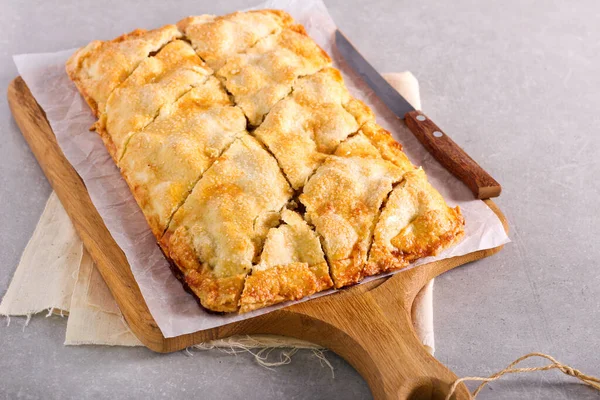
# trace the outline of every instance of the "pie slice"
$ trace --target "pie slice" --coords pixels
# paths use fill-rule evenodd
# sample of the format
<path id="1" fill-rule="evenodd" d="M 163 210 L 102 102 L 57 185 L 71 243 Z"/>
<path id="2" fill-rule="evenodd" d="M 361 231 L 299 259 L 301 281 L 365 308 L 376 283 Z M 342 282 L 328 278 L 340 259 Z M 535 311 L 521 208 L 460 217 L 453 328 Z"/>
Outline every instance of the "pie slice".
<path id="1" fill-rule="evenodd" d="M 154 234 L 159 238 L 163 234 L 172 215 L 187 197 L 200 177 L 231 143 L 238 136 L 245 134 L 246 120 L 240 109 L 232 105 L 227 95 L 216 78 L 212 75 L 205 83 L 189 91 L 174 104 L 163 107 L 162 114 L 142 131 L 133 135 L 119 164 L 121 171 L 145 215 Z"/>
<path id="2" fill-rule="evenodd" d="M 119 86 L 115 89 L 108 99 L 105 110 L 96 124 L 96 129 L 102 137 L 107 148 L 116 162 L 120 160 L 126 145 L 130 137 L 153 121 L 158 115 L 162 107 L 173 103 L 186 92 L 206 81 L 213 72 L 200 59 L 189 44 L 181 40 L 176 40 L 164 46 L 155 56 L 144 59 L 129 77 Z"/>
<path id="3" fill-rule="evenodd" d="M 285 209 L 281 214 L 281 225 L 270 229 L 267 235 L 259 263 L 252 267 L 252 273 L 246 279 L 245 285 L 240 302 L 240 312 L 245 312 L 285 301 L 299 299 L 331 287 L 333 283 L 329 275 L 329 269 L 317 235 L 297 212 Z"/>
<path id="4" fill-rule="evenodd" d="M 338 70 L 326 67 L 323 71 L 299 79 L 294 85 L 293 92 L 274 106 L 260 126 L 254 131 L 254 135 L 266 145 L 276 158 L 294 189 L 300 189 L 326 157 L 334 152 L 338 145 L 368 120 L 374 119 L 372 112 L 365 104 L 351 97 Z"/>
<path id="5" fill-rule="evenodd" d="M 393 185 L 401 181 L 404 174 L 413 168 L 410 163 L 403 168 L 383 158 L 377 147 L 373 145 L 365 134 L 360 132 L 341 144 L 333 155 L 328 157 L 309 180 L 300 196 L 300 200 L 306 208 L 305 218 L 313 226 L 321 238 L 334 283 L 337 288 L 358 282 L 363 278 L 362 269 L 366 262 L 375 224 L 384 201 L 392 190 Z"/>
<path id="6" fill-rule="evenodd" d="M 298 77 L 312 74 L 331 64 L 331 59 L 306 33 L 302 25 L 292 25 L 282 30 L 280 34 L 272 35 L 266 37 L 244 53 L 236 55 L 228 59 L 227 63 L 217 71 L 217 75 L 224 83 L 228 91 L 232 94 L 237 105 L 242 108 L 252 126 L 258 126 L 273 106 L 290 92 L 295 81 Z"/>
<path id="7" fill-rule="evenodd" d="M 279 213 L 292 196 L 292 191 L 273 158 L 252 136 L 244 135 L 233 143 L 203 175 L 185 202 L 175 214 L 161 242 L 163 250 L 181 272 L 184 281 L 207 309 L 215 311 L 237 311 L 246 275 L 251 271 L 253 263 L 257 261 L 269 229 L 279 221 Z"/>
<path id="8" fill-rule="evenodd" d="M 404 268 L 417 259 L 437 254 L 440 250 L 457 242 L 462 236 L 464 232 L 464 221 L 460 213 L 459 207 L 449 208 L 440 194 L 428 183 L 425 172 L 421 169 L 416 169 L 405 174 L 403 181 L 393 190 L 383 209 L 375 229 L 373 242 L 369 255 L 369 259 L 365 269 L 365 275 L 373 275 L 383 272 Z"/>
<path id="9" fill-rule="evenodd" d="M 124 81 L 142 61 L 171 41 L 182 36 L 175 25 L 167 25 L 160 28 L 149 31 L 138 29 L 110 41 L 94 41 L 77 51 L 71 56 L 66 65 L 67 73 L 91 108 L 97 117 L 104 112 L 105 104 L 113 90 Z"/>
<path id="10" fill-rule="evenodd" d="M 177 24 L 179 28 L 191 42 L 200 57 L 212 68 L 217 70 L 223 66 L 229 58 L 248 49 L 253 46 L 260 40 L 270 35 L 277 34 L 284 28 L 292 23 L 292 18 L 285 12 L 278 10 L 255 10 L 246 12 L 236 12 L 223 16 L 217 17 L 210 15 L 195 16 L 186 18 Z"/>

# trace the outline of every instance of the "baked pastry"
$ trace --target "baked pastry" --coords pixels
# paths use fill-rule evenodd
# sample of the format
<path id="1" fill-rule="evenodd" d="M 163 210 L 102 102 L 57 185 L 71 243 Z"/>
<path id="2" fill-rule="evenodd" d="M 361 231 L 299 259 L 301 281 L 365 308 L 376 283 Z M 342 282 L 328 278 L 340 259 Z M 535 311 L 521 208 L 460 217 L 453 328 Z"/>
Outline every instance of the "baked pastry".
<path id="1" fill-rule="evenodd" d="M 106 102 L 105 109 L 95 126 L 112 156 L 117 162 L 122 157 L 126 144 L 133 134 L 141 130 L 152 122 L 159 114 L 163 106 L 167 108 L 185 93 L 192 88 L 202 84 L 212 75 L 212 70 L 205 65 L 189 44 L 181 40 L 176 40 L 166 45 L 152 57 L 145 58 L 131 74 L 112 93 Z"/>
<path id="2" fill-rule="evenodd" d="M 287 13 L 277 10 L 256 10 L 245 12 L 237 12 L 223 16 L 204 15 L 188 17 L 178 22 L 177 26 L 190 42 L 200 57 L 212 68 L 217 70 L 225 64 L 229 58 L 248 49 L 267 36 L 274 36 L 293 23 L 293 19 Z"/>
<path id="3" fill-rule="evenodd" d="M 337 288 L 361 281 L 363 275 L 362 270 L 366 262 L 375 224 L 383 203 L 395 184 L 401 182 L 405 173 L 413 169 L 411 163 L 401 167 L 384 159 L 365 135 L 360 133 L 341 143 L 333 156 L 328 157 L 309 180 L 304 188 L 300 200 L 306 207 L 306 220 L 313 225 L 322 239 L 323 247 L 329 263 L 330 273 Z"/>
<path id="4" fill-rule="evenodd" d="M 463 234 L 463 223 L 459 210 L 447 207 L 442 197 L 427 181 L 424 171 L 419 168 L 406 173 L 401 181 L 390 194 L 375 228 L 374 235 L 367 265 L 364 270 L 366 275 L 373 275 L 383 272 L 404 268 L 417 259 L 435 254 L 441 249 L 454 243 Z"/>
<path id="5" fill-rule="evenodd" d="M 260 261 L 252 267 L 251 273 L 246 278 L 243 292 L 240 301 L 240 311 L 244 312 L 288 300 L 296 300 L 314 293 L 331 287 L 333 283 L 329 274 L 329 269 L 317 234 L 298 213 L 285 208 L 281 213 L 280 225 L 272 228 L 268 231 L 260 257 Z"/>
<path id="6" fill-rule="evenodd" d="M 211 75 L 205 82 L 184 94 L 173 104 L 162 108 L 158 117 L 144 129 L 131 137 L 119 164 L 122 173 L 155 234 L 159 239 L 166 229 L 172 215 L 188 196 L 202 175 L 238 136 L 246 134 L 246 120 L 240 109 L 234 106 L 216 78 Z"/>
<path id="7" fill-rule="evenodd" d="M 351 97 L 345 86 L 338 70 L 328 67 L 314 74 L 298 79 L 293 86 L 293 92 L 275 105 L 267 115 L 264 121 L 254 132 L 255 136 L 265 144 L 275 157 L 294 189 L 301 189 L 310 177 L 327 156 L 333 153 L 341 142 L 357 131 L 362 124 L 374 118 L 369 108 L 361 102 Z"/>
<path id="8" fill-rule="evenodd" d="M 105 104 L 114 89 L 118 86 L 135 70 L 139 63 L 146 59 L 155 52 L 171 41 L 182 36 L 175 25 L 167 25 L 161 28 L 149 31 L 138 29 L 110 41 L 93 41 L 86 46 L 78 50 L 71 56 L 66 65 L 66 69 L 69 76 L 74 82 L 96 116 L 100 116 L 104 111 Z"/>
<path id="9" fill-rule="evenodd" d="M 278 223 L 280 212 L 292 196 L 292 190 L 280 171 L 276 161 L 252 136 L 245 134 L 234 142 L 201 178 L 185 202 L 175 214 L 161 242 L 165 254 L 172 259 L 183 272 L 186 282 L 205 307 L 215 311 L 237 311 L 246 275 L 251 272 L 254 262 L 260 255 L 263 244 L 270 228 Z"/>
<path id="10" fill-rule="evenodd" d="M 236 103 L 244 112 L 248 118 L 251 126 L 258 126 L 273 106 L 291 92 L 294 81 L 299 77 L 314 74 L 331 63 L 329 56 L 307 35 L 302 26 L 294 25 L 282 30 L 279 34 L 267 36 L 245 52 L 229 58 L 223 67 L 217 70 L 216 74 L 223 82 L 228 91 L 232 94 Z"/>
<path id="11" fill-rule="evenodd" d="M 449 208 L 439 193 L 428 183 L 424 170 L 413 166 L 391 135 L 377 124 L 371 109 L 348 93 L 340 72 L 331 66 L 331 59 L 286 12 L 274 10 L 256 10 L 217 17 L 210 15 L 191 17 L 152 31 L 137 30 L 109 42 L 96 41 L 77 51 L 67 63 L 67 71 L 99 120 L 94 125 L 134 195 L 176 276 L 207 310 L 218 312 L 246 312 L 281 302 L 297 300 L 332 287 L 338 288 L 360 282 L 364 277 L 402 268 L 419 258 L 430 256 L 461 239 L 464 223 L 459 208 Z"/>

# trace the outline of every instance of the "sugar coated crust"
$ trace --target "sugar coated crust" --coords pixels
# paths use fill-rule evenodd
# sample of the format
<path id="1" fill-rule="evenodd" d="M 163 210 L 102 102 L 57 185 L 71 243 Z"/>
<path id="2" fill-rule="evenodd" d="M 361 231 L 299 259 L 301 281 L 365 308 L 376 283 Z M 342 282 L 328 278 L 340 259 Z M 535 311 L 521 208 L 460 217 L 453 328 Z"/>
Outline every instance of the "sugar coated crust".
<path id="1" fill-rule="evenodd" d="M 436 254 L 459 241 L 464 234 L 464 221 L 459 208 L 450 207 L 428 181 L 425 172 L 411 163 L 400 144 L 378 123 L 372 110 L 350 93 L 339 70 L 333 67 L 331 58 L 288 13 L 277 10 L 254 10 L 218 16 L 210 15 L 189 16 L 175 24 L 148 31 L 139 29 L 109 41 L 94 41 L 76 51 L 66 64 L 66 71 L 98 119 L 94 126 L 129 186 L 176 277 L 204 308 L 212 312 L 245 312 L 300 299 L 331 288 L 340 288 L 360 282 L 365 277 L 403 268 L 415 261 Z"/>

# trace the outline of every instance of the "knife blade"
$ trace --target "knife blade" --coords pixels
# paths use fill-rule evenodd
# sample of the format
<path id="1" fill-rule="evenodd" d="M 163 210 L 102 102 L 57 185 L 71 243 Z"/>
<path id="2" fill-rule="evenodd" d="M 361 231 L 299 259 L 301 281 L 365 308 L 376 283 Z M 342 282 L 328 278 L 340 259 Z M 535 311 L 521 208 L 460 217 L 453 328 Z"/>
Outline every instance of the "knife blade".
<path id="1" fill-rule="evenodd" d="M 426 115 L 422 112 L 417 110 L 388 83 L 339 30 L 336 30 L 335 38 L 337 49 L 347 63 L 375 93 L 397 117 L 404 120 L 409 129 L 432 155 L 448 170 L 468 186 L 477 198 L 482 199 L 499 196 L 501 192 L 501 185 L 478 164 Z"/>

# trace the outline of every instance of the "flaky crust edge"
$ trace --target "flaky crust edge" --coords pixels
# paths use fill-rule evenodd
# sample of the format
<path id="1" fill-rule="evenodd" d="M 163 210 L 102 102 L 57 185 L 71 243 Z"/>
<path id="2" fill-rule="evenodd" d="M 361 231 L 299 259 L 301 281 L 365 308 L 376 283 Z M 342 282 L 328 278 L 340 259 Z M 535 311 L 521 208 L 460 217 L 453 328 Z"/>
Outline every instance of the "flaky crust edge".
<path id="1" fill-rule="evenodd" d="M 311 266 L 305 263 L 298 262 L 281 266 L 271 267 L 264 270 L 255 270 L 246 279 L 244 289 L 240 301 L 240 314 L 286 301 L 295 301 L 332 287 L 333 283 L 329 275 L 329 269 L 325 261 Z"/>
<path id="2" fill-rule="evenodd" d="M 174 235 L 168 230 L 159 241 L 159 245 L 177 279 L 183 284 L 184 289 L 194 296 L 202 308 L 214 313 L 235 312 L 239 310 L 239 301 L 244 285 L 246 274 L 239 274 L 223 278 L 215 276 L 209 267 L 203 263 L 197 268 L 185 268 L 185 265 L 197 265 L 195 253 L 192 248 L 187 235 L 182 235 L 180 240 L 172 240 Z"/>
<path id="3" fill-rule="evenodd" d="M 82 63 L 90 54 L 100 48 L 104 42 L 96 40 L 91 42 L 87 45 L 77 50 L 68 60 L 66 64 L 66 71 L 71 81 L 73 81 L 80 93 L 83 97 L 95 116 L 98 117 L 98 106 L 95 100 L 93 100 L 88 91 L 86 85 L 84 85 L 80 76 Z"/>
<path id="4" fill-rule="evenodd" d="M 65 65 L 65 68 L 70 80 L 74 82 L 81 95 L 82 95 L 94 114 L 98 119 L 99 113 L 98 105 L 91 95 L 81 75 L 83 73 L 81 69 L 84 61 L 87 58 L 103 46 L 110 43 L 119 43 L 130 39 L 139 37 L 149 32 L 147 29 L 136 29 L 114 39 L 105 41 L 95 40 L 89 43 L 85 46 L 76 50 L 74 54 L 68 59 Z M 175 25 L 164 25 L 161 29 L 171 26 L 177 28 Z"/>

